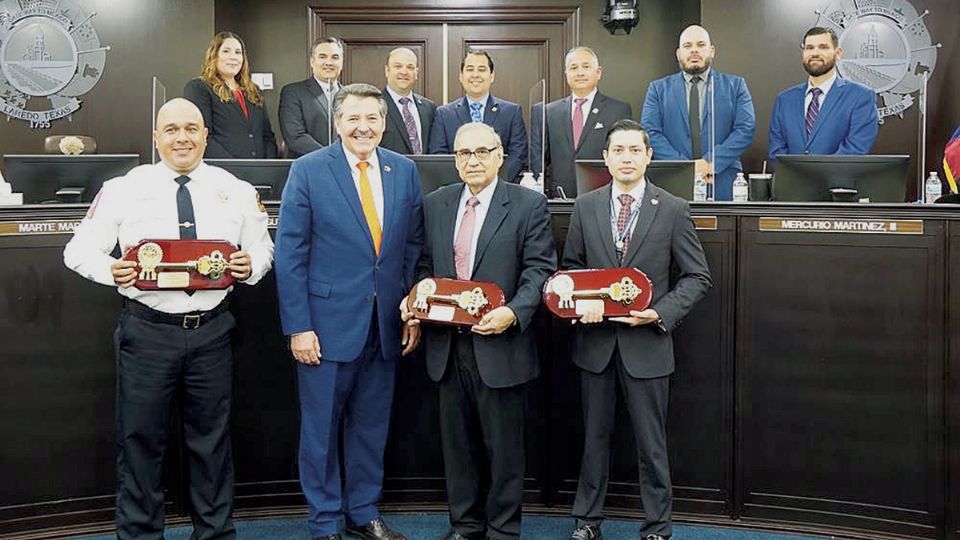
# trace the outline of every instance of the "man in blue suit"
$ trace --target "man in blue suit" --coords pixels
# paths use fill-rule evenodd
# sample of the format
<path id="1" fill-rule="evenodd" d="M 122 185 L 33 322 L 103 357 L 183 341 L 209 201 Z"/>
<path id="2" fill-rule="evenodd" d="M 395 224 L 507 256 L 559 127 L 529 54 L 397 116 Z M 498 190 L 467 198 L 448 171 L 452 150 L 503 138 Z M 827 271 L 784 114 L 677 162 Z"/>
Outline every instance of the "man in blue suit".
<path id="1" fill-rule="evenodd" d="M 711 68 L 715 53 L 709 34 L 703 27 L 691 25 L 681 33 L 676 54 L 681 72 L 650 82 L 639 121 L 650 137 L 654 160 L 695 160 L 696 171 L 708 182 L 714 182 L 715 200 L 732 200 L 732 182 L 742 167 L 740 156 L 752 143 L 755 130 L 755 110 L 746 83 L 742 77 L 719 72 Z M 711 130 L 715 130 L 716 144 L 711 141 Z M 711 104 L 715 104 L 716 112 L 714 116 Z M 713 88 L 712 99 L 710 89 L 711 84 Z"/>
<path id="2" fill-rule="evenodd" d="M 384 129 L 387 108 L 379 89 L 367 84 L 352 84 L 341 89 L 333 101 L 334 122 L 341 142 L 308 154 L 293 163 L 282 198 L 276 242 L 277 282 L 282 328 L 297 362 L 301 418 L 299 462 L 301 485 L 310 507 L 309 526 L 312 539 L 339 540 L 341 523 L 345 519 L 348 534 L 371 540 L 404 540 L 404 536 L 390 529 L 381 518 L 377 506 L 382 488 L 384 451 L 392 401 L 397 358 L 413 349 L 418 329 L 401 325 L 396 307 L 410 287 L 423 242 L 422 198 L 417 170 L 413 162 L 391 151 L 378 148 Z M 341 494 L 341 465 L 345 470 L 345 483 Z M 342 425 L 342 461 L 338 440 Z"/>
<path id="3" fill-rule="evenodd" d="M 482 122 L 493 127 L 502 140 L 507 155 L 503 179 L 514 182 L 527 161 L 527 137 L 520 105 L 490 95 L 490 89 L 495 79 L 493 60 L 485 50 L 469 49 L 461 63 L 461 69 L 459 78 L 465 93 L 464 97 L 437 108 L 430 135 L 429 154 L 453 154 L 455 135 L 460 126 L 472 122 Z"/>
<path id="4" fill-rule="evenodd" d="M 775 165 L 776 156 L 783 154 L 840 154 L 859 155 L 868 154 L 876 141 L 879 123 L 875 92 L 867 86 L 839 78 L 835 63 L 843 57 L 843 49 L 839 47 L 837 34 L 831 28 L 813 27 L 804 34 L 801 52 L 803 65 L 809 76 L 808 81 L 783 91 L 776 98 L 770 122 L 768 156 L 771 165 Z"/>

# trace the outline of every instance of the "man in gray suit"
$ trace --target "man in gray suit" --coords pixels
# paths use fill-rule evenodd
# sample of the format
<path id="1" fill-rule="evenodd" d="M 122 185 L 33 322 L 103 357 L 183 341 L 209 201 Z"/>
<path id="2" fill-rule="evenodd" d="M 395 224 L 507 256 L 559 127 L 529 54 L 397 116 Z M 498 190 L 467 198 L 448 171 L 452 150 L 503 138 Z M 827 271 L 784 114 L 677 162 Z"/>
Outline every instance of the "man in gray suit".
<path id="1" fill-rule="evenodd" d="M 418 78 L 418 60 L 414 52 L 408 48 L 396 48 L 390 52 L 385 67 L 387 84 L 383 94 L 388 107 L 386 126 L 380 146 L 402 154 L 422 154 L 426 151 L 435 112 L 436 104 L 430 100 L 413 92 L 413 87 Z"/>
<path id="2" fill-rule="evenodd" d="M 327 145 L 333 136 L 333 129 L 330 119 L 330 105 L 340 86 L 338 79 L 343 66 L 343 46 L 341 41 L 334 37 L 320 37 L 314 43 L 310 52 L 310 66 L 313 74 L 305 80 L 285 85 L 281 91 L 279 107 L 279 119 L 282 136 L 287 145 L 289 157 L 296 158 Z"/>
<path id="3" fill-rule="evenodd" d="M 451 528 L 443 540 L 519 539 L 525 462 L 524 443 L 526 384 L 538 376 L 539 366 L 532 319 L 540 303 L 542 285 L 556 268 L 556 253 L 546 200 L 542 195 L 497 177 L 504 164 L 504 147 L 494 128 L 482 122 L 466 123 L 455 132 L 454 153 L 462 184 L 445 186 L 423 198 L 426 240 L 417 271 L 418 280 L 430 276 L 494 282 L 503 290 L 507 304 L 487 312 L 473 328 L 424 325 L 423 335 L 427 373 L 439 385 L 440 425 Z M 411 318 L 401 303 L 404 320 Z"/>
<path id="4" fill-rule="evenodd" d="M 595 52 L 587 47 L 577 47 L 570 50 L 565 57 L 565 71 L 567 83 L 571 90 L 572 94 L 546 105 L 546 137 L 541 136 L 541 107 L 534 107 L 531 131 L 531 151 L 534 174 L 538 174 L 545 169 L 541 165 L 541 147 L 545 153 L 544 159 L 550 176 L 548 192 L 556 197 L 561 194 L 555 189 L 560 186 L 567 197 L 574 198 L 577 193 L 574 161 L 578 159 L 600 159 L 607 133 L 616 120 L 632 117 L 632 110 L 629 104 L 600 93 L 597 87 L 602 75 L 602 68 Z"/>
<path id="5" fill-rule="evenodd" d="M 643 176 L 653 155 L 648 136 L 637 122 L 628 119 L 615 122 L 607 136 L 603 157 L 613 179 L 612 184 L 579 197 L 575 204 L 564 250 L 563 267 L 573 269 L 636 267 L 652 279 L 654 296 L 649 308 L 604 322 L 599 311 L 584 313 L 576 330 L 573 361 L 581 370 L 581 392 L 585 430 L 585 441 L 577 492 L 572 512 L 577 521 L 571 540 L 596 540 L 602 538 L 600 527 L 609 477 L 610 443 L 614 426 L 617 386 L 621 386 L 633 428 L 640 465 L 640 488 L 644 517 L 640 537 L 646 540 L 670 539 L 672 499 L 665 430 L 670 375 L 674 370 L 672 331 L 712 285 L 703 251 L 690 216 L 688 203 L 649 183 Z M 678 271 L 671 289 L 671 267 Z"/>

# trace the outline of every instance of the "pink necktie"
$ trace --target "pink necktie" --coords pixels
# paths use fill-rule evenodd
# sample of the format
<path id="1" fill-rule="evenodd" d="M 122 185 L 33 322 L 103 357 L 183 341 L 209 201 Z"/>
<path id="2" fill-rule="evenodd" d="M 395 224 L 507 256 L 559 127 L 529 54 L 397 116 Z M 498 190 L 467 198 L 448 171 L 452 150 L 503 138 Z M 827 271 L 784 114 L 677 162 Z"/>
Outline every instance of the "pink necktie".
<path id="1" fill-rule="evenodd" d="M 573 139 L 573 146 L 575 150 L 578 147 L 580 138 L 584 127 L 585 120 L 582 109 L 582 105 L 588 100 L 585 98 L 575 98 L 575 106 L 572 123 Z"/>
<path id="2" fill-rule="evenodd" d="M 470 250 L 476 217 L 475 207 L 481 202 L 475 197 L 470 197 L 466 202 L 466 207 L 454 245 L 454 251 L 455 265 L 458 279 L 465 280 L 470 278 L 471 271 L 469 263 L 470 257 Z"/>

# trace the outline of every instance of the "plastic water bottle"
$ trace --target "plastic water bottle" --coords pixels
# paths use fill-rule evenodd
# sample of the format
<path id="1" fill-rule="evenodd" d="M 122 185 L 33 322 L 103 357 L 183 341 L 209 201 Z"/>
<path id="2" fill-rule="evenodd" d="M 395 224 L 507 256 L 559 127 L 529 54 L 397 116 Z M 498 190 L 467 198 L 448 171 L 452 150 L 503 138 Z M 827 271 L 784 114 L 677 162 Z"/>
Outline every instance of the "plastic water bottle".
<path id="1" fill-rule="evenodd" d="M 924 202 L 927 204 L 934 204 L 937 199 L 942 195 L 942 185 L 940 180 L 936 171 L 931 171 L 925 182 L 924 189 Z"/>
<path id="2" fill-rule="evenodd" d="M 693 202 L 705 202 L 707 199 L 707 184 L 701 174 L 696 174 L 693 186 Z"/>
<path id="3" fill-rule="evenodd" d="M 733 197 L 733 202 L 747 202 L 749 198 L 748 193 L 748 184 L 743 174 L 744 173 L 738 173 L 732 187 Z"/>

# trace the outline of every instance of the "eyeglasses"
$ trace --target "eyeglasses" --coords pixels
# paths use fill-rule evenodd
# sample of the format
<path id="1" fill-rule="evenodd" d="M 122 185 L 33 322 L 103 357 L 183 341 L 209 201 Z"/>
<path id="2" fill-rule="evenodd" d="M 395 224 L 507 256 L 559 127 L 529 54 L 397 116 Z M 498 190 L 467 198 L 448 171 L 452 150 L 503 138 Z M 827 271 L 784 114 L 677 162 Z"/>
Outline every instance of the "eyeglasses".
<path id="1" fill-rule="evenodd" d="M 500 146 L 494 146 L 496 147 L 487 148 L 481 147 L 474 150 L 461 149 L 456 151 L 455 154 L 456 160 L 460 162 L 466 162 L 470 160 L 471 156 L 476 156 L 480 161 L 484 161 L 488 159 L 494 151 L 500 148 Z"/>

